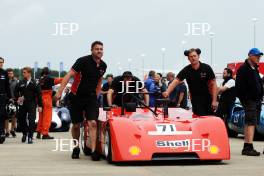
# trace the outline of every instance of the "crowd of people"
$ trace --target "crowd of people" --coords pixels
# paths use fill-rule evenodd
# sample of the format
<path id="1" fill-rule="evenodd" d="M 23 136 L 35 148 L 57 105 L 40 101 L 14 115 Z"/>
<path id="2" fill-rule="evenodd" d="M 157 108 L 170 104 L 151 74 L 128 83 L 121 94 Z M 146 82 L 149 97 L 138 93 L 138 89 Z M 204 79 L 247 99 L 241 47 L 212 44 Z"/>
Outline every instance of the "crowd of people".
<path id="1" fill-rule="evenodd" d="M 154 108 L 156 104 L 156 100 L 162 98 L 162 93 L 166 91 L 168 86 L 175 78 L 175 74 L 171 72 L 167 73 L 167 77 L 162 77 L 162 73 L 157 73 L 152 69 L 148 74 L 147 78 L 141 81 L 140 79 L 133 75 L 131 71 L 126 71 L 121 75 L 115 77 L 111 74 L 105 75 L 106 82 L 102 85 L 101 96 L 99 96 L 99 102 L 100 106 L 106 107 L 113 106 L 117 106 L 117 107 L 122 105 L 122 96 L 125 92 L 121 93 L 124 86 L 127 81 L 129 83 L 128 90 L 130 92 L 135 92 L 139 91 L 140 92 L 149 94 L 147 100 L 145 100 L 146 104 Z M 180 83 L 174 90 L 169 97 L 169 107 L 176 107 L 180 108 L 189 109 L 188 105 L 188 100 L 187 95 L 188 97 L 187 87 L 185 82 Z M 129 97 L 125 97 L 125 102 L 131 102 L 131 97 L 127 96 Z M 138 86 L 137 84 L 138 81 Z"/>
<path id="2" fill-rule="evenodd" d="M 142 92 L 145 105 L 155 108 L 157 99 L 165 98 L 169 99 L 169 107 L 178 108 L 189 109 L 188 100 L 191 102 L 193 114 L 198 116 L 217 115 L 225 120 L 232 106 L 234 105 L 237 96 L 245 110 L 245 133 L 244 146 L 242 151 L 242 155 L 255 156 L 259 156 L 260 152 L 254 151 L 253 142 L 254 131 L 260 117 L 261 103 L 263 95 L 263 83 L 258 70 L 258 65 L 260 58 L 263 54 L 256 48 L 251 49 L 245 62 L 239 69 L 235 78 L 231 69 L 225 68 L 223 72 L 223 81 L 221 85 L 217 85 L 215 75 L 213 69 L 207 64 L 200 62 L 201 49 L 193 49 L 187 50 L 183 53 L 189 60 L 190 64 L 185 67 L 176 75 L 172 72 L 167 73 L 166 76 L 153 70 L 149 71 L 148 76 L 145 80 L 141 80 L 135 76 L 131 71 L 126 71 L 121 75 L 114 76 L 111 74 L 105 75 L 106 82 L 102 84 L 107 67 L 106 63 L 102 60 L 103 54 L 103 43 L 99 41 L 94 41 L 91 46 L 91 54 L 80 58 L 74 63 L 71 69 L 63 79 L 49 77 L 49 68 L 42 69 L 41 79 L 37 80 L 32 78 L 32 70 L 29 66 L 22 69 L 23 79 L 19 81 L 15 76 L 12 69 L 3 70 L 4 59 L 0 57 L 0 144 L 4 143 L 6 137 L 12 136 L 16 138 L 16 118 L 22 130 L 22 142 L 33 143 L 33 136 L 35 129 L 36 109 L 38 110 L 39 116 L 36 139 L 54 139 L 49 134 L 49 128 L 51 123 L 52 113 L 52 87 L 57 84 L 61 84 L 55 96 L 59 101 L 66 87 L 67 96 L 64 100 L 69 108 L 72 122 L 72 127 L 71 131 L 73 139 L 79 140 L 80 136 L 80 126 L 85 117 L 88 121 L 89 133 L 91 137 L 91 154 L 92 160 L 96 161 L 100 159 L 100 155 L 96 152 L 97 126 L 97 121 L 99 114 L 99 106 L 110 107 L 115 107 L 122 106 L 122 103 L 134 101 L 132 96 L 122 97 L 127 92 Z M 7 112 L 6 108 L 9 103 L 14 104 L 18 107 L 18 112 Z M 72 159 L 79 159 L 80 147 L 74 147 L 72 155 Z M 74 80 L 70 89 L 66 86 L 72 77 Z M 9 122 L 11 118 L 11 128 L 9 130 Z M 98 102 L 98 96 L 103 98 Z"/>

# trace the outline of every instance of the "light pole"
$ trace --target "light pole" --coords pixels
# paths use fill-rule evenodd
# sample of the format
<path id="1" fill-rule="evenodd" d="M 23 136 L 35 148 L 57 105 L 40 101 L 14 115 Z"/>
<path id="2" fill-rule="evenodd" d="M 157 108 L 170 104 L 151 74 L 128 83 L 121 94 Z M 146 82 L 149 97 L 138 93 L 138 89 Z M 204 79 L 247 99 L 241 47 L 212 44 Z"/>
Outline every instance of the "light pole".
<path id="1" fill-rule="evenodd" d="M 49 62 L 47 62 L 47 66 L 50 70 L 51 68 L 51 63 Z"/>
<path id="2" fill-rule="evenodd" d="M 213 43 L 214 33 L 212 32 L 209 33 L 210 39 L 210 51 L 211 57 L 210 55 L 211 59 L 210 57 L 210 64 L 212 68 L 213 64 Z"/>
<path id="3" fill-rule="evenodd" d="M 181 40 L 182 50 L 182 56 L 183 54 L 182 63 L 182 67 L 184 67 L 185 59 L 185 57 L 183 53 L 184 53 L 185 47 L 184 47 L 187 42 L 183 40 L 182 42 Z"/>
<path id="4" fill-rule="evenodd" d="M 256 47 L 256 24 L 258 20 L 259 22 L 259 19 L 257 18 L 253 18 L 251 19 L 253 23 L 253 46 Z"/>
<path id="5" fill-rule="evenodd" d="M 38 62 L 36 62 L 38 61 L 34 62 L 34 74 L 33 72 L 34 79 L 36 79 L 36 75 L 38 68 Z"/>
<path id="6" fill-rule="evenodd" d="M 131 70 L 131 65 L 132 59 L 130 58 L 128 58 L 129 70 L 130 72 Z"/>
<path id="7" fill-rule="evenodd" d="M 166 48 L 161 48 L 162 54 L 162 74 L 163 76 L 165 74 L 164 70 L 165 72 L 165 54 Z"/>
<path id="8" fill-rule="evenodd" d="M 144 62 L 146 54 L 141 54 L 142 62 L 142 79 L 144 79 L 144 77 L 145 71 L 144 73 L 145 65 L 145 60 Z"/>

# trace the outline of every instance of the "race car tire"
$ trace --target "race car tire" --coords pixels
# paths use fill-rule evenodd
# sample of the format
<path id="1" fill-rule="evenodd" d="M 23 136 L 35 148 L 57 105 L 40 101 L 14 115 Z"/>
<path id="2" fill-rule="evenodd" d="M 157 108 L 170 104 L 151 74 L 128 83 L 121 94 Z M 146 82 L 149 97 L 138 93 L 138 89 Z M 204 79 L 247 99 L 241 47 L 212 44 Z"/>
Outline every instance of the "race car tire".
<path id="1" fill-rule="evenodd" d="M 111 128 L 107 127 L 105 135 L 105 140 L 104 151 L 106 159 L 108 162 L 109 163 L 113 163 L 112 158 L 112 152 L 111 137 L 110 129 Z"/>
<path id="2" fill-rule="evenodd" d="M 215 164 L 221 164 L 222 162 L 222 160 L 211 160 L 209 161 L 208 162 L 208 163 Z"/>
<path id="3" fill-rule="evenodd" d="M 81 127 L 81 147 L 84 154 L 84 155 L 89 156 L 91 155 L 91 149 L 90 148 L 86 146 L 85 133 L 84 127 Z"/>

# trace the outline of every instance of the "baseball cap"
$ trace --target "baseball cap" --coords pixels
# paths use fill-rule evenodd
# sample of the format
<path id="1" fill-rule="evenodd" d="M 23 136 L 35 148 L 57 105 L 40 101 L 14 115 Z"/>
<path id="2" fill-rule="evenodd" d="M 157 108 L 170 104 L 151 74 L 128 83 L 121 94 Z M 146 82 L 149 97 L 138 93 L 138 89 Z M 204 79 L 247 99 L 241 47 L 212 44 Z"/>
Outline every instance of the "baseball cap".
<path id="1" fill-rule="evenodd" d="M 248 54 L 249 55 L 261 56 L 264 54 L 257 48 L 254 48 L 250 49 L 250 50 Z"/>

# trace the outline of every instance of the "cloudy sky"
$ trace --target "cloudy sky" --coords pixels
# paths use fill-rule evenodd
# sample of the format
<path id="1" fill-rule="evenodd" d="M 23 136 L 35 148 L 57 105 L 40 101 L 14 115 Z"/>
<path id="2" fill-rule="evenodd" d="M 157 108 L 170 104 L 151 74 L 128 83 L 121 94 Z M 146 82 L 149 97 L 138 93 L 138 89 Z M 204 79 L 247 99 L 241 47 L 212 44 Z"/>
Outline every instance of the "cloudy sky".
<path id="1" fill-rule="evenodd" d="M 249 48 L 253 47 L 253 25 L 252 18 L 260 19 L 256 24 L 256 46 L 264 50 L 264 44 L 262 40 L 264 36 L 264 12 L 263 8 L 264 2 L 260 0 L 191 0 L 77 0 L 0 0 L 0 56 L 6 58 L 6 67 L 12 67 L 33 66 L 35 61 L 39 62 L 40 67 L 46 66 L 49 61 L 53 69 L 59 69 L 59 62 L 63 61 L 67 71 L 77 58 L 90 53 L 90 43 L 95 40 L 100 40 L 104 42 L 105 48 L 104 60 L 108 63 L 108 72 L 118 74 L 122 71 L 128 70 L 130 65 L 132 71 L 138 76 L 142 71 L 142 54 L 145 54 L 144 61 L 144 69 L 162 69 L 162 53 L 161 48 L 165 48 L 165 69 L 177 72 L 187 63 L 183 55 L 183 48 L 199 47 L 202 51 L 202 61 L 210 64 L 211 52 L 209 31 L 214 33 L 213 42 L 213 69 L 217 72 L 221 72 L 228 62 L 245 60 Z M 192 24 L 193 35 L 185 35 L 189 30 L 187 24 Z M 56 23 L 61 26 L 59 35 L 53 35 L 56 31 Z M 70 23 L 74 31 L 70 36 Z M 132 59 L 131 64 L 128 64 L 128 58 Z M 182 41 L 187 41 L 183 46 Z M 210 25 L 211 30 L 207 31 Z"/>

